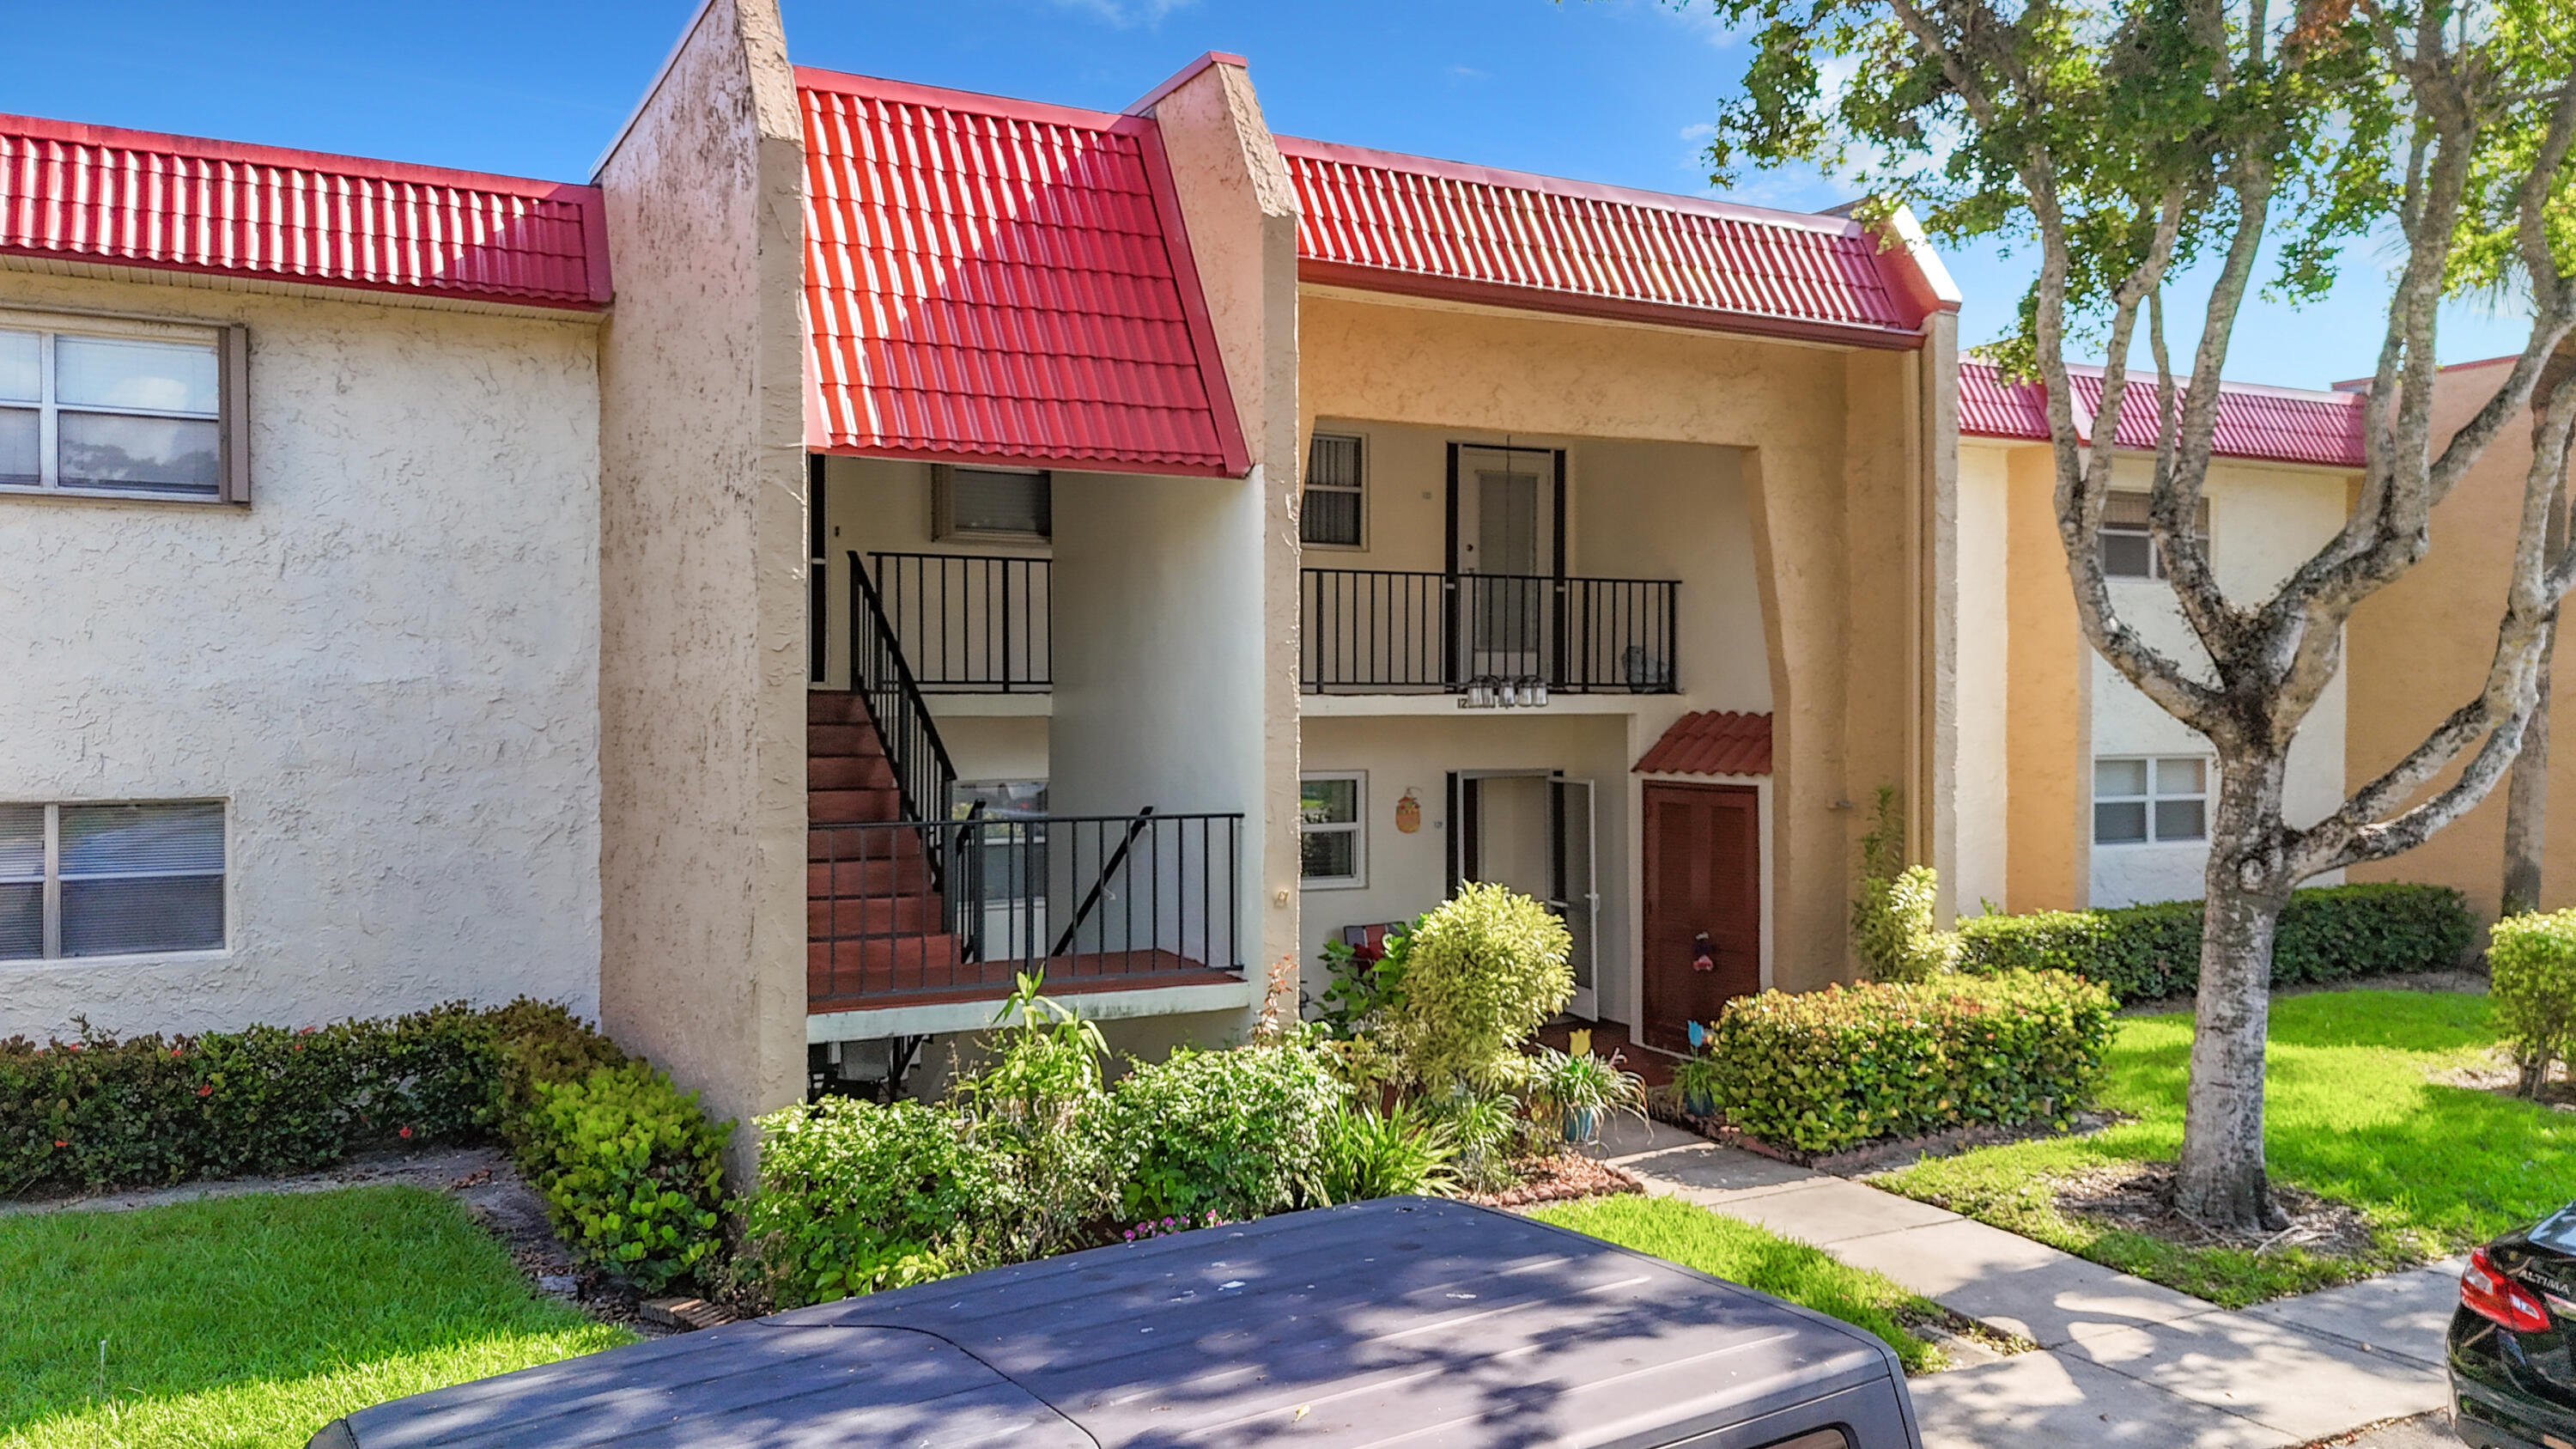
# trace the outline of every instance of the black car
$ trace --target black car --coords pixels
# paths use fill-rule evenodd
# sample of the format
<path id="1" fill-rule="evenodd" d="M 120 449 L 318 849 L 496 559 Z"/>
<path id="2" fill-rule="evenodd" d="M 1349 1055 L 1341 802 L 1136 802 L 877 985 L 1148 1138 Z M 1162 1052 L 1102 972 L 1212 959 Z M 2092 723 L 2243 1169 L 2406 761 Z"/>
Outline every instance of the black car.
<path id="1" fill-rule="evenodd" d="M 2449 1331 L 2448 1353 L 2458 1435 L 2468 1444 L 2493 1449 L 2576 1449 L 2576 1291 L 2576 1203 L 2530 1228 L 2501 1238 L 2474 1252 L 2462 1278 L 2461 1301 Z"/>
<path id="2" fill-rule="evenodd" d="M 1901 1368 L 1888 1346 L 1863 1331 L 1744 1288 L 1525 1218 L 1453 1202 L 1399 1197 L 1178 1234 L 817 1306 L 452 1387 L 358 1411 L 321 1429 L 310 1449 L 815 1449 L 881 1445 L 925 1449 L 1207 1449 L 1278 1444 L 1307 1449 L 1554 1446 L 1565 1449 L 1921 1449 Z"/>

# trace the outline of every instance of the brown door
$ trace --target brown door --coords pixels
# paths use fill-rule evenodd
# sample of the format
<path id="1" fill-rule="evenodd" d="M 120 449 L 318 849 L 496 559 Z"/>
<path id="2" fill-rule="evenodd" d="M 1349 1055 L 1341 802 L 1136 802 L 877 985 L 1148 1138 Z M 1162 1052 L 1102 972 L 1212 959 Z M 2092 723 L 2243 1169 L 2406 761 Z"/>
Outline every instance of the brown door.
<path id="1" fill-rule="evenodd" d="M 1760 935 L 1759 848 L 1755 789 L 1743 786 L 1648 783 L 1643 788 L 1644 836 L 1644 1038 L 1649 1045 L 1677 1052 L 1688 1051 L 1688 1022 L 1713 1022 L 1727 1000 L 1759 990 Z M 1705 952 L 1707 970 L 1696 964 Z"/>

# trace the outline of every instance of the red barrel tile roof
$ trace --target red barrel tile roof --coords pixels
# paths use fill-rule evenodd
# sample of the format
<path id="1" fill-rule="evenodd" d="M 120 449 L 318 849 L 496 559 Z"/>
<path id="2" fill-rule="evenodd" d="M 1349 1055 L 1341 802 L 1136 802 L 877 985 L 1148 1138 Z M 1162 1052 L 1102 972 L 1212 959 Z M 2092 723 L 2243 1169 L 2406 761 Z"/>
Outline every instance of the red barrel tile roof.
<path id="1" fill-rule="evenodd" d="M 1635 764 L 1632 772 L 1645 774 L 1768 775 L 1772 772 L 1772 715 L 1768 713 L 1699 712 L 1682 715 Z"/>
<path id="2" fill-rule="evenodd" d="M 1278 141 L 1300 199 L 1300 275 L 1306 280 L 1527 308 L 1888 347 L 1915 347 L 1926 315 L 1946 306 L 1902 249 L 1882 249 L 1879 237 L 1856 221 L 1604 186 L 1282 136 Z"/>
<path id="3" fill-rule="evenodd" d="M 813 395 L 807 425 L 809 447 L 842 453 L 1239 477 L 1249 466 L 1153 121 L 803 69 L 796 72 L 808 164 L 806 294 Z"/>
<path id="4" fill-rule="evenodd" d="M 0 254 L 565 308 L 596 309 L 611 297 L 600 195 L 590 187 L 14 116 L 0 116 Z"/>
<path id="5" fill-rule="evenodd" d="M 2357 393 L 2308 391 L 2224 382 L 2214 438 L 2214 451 L 2222 457 L 2348 468 L 2360 468 L 2364 461 L 2364 398 Z M 1959 370 L 1959 415 L 1962 435 L 2040 441 L 2048 439 L 2044 388 L 2036 382 L 2007 383 L 1993 365 L 1963 360 Z M 2152 451 L 2157 437 L 2157 394 L 2155 380 L 2131 378 L 2120 422 L 2118 446 Z M 2104 396 L 2099 368 L 2069 369 L 2078 423 L 2088 430 Z"/>

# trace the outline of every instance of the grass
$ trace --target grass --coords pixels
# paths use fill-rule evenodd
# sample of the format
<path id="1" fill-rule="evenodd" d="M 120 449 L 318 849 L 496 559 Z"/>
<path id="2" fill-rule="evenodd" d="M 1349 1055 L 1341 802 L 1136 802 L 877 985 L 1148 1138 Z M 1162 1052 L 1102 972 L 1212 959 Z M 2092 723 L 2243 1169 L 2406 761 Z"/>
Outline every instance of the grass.
<path id="1" fill-rule="evenodd" d="M 250 1195 L 141 1211 L 0 1215 L 0 1449 L 269 1449 L 299 1449 L 323 1423 L 357 1408 L 428 1389 L 618 1345 L 633 1335 L 532 1295 L 504 1250 L 447 1198 L 415 1188 L 381 1187 L 296 1195 Z M 107 1343 L 106 1399 L 98 1397 L 100 1340 Z"/>
<path id="2" fill-rule="evenodd" d="M 1941 1321 L 1941 1309 L 1879 1273 L 1846 1265 L 1824 1251 L 1678 1199 L 1622 1195 L 1532 1209 L 1530 1216 L 1774 1295 L 1851 1324 L 1879 1337 L 1896 1350 L 1908 1374 L 1945 1367 L 1943 1351 L 1906 1330 L 1905 1321 Z"/>
<path id="3" fill-rule="evenodd" d="M 2266 1251 L 2185 1246 L 2076 1219 L 2057 1208 L 2052 1180 L 2103 1167 L 2172 1160 L 2179 1154 L 2191 1021 L 2187 1013 L 2130 1018 L 2119 1023 L 2101 1102 L 2134 1118 L 2087 1137 L 2043 1139 L 1977 1150 L 1875 1177 L 1876 1184 L 2230 1307 L 2343 1282 L 2456 1251 L 2554 1210 L 2576 1195 L 2576 1116 L 2430 1079 L 2445 1070 L 2482 1060 L 2497 1041 L 2487 998 L 2454 994 L 2363 990 L 2274 999 L 2266 1076 L 2267 1158 L 2273 1179 L 2351 1205 L 2368 1221 L 2376 1241 L 2369 1254 L 2336 1257 L 2293 1246 Z"/>

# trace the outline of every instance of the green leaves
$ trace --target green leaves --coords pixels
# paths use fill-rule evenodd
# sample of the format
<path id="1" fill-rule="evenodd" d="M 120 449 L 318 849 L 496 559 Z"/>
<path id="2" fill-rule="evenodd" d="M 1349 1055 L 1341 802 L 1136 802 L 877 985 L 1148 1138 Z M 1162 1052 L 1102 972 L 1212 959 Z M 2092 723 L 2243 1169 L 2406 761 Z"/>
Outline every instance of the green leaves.
<path id="1" fill-rule="evenodd" d="M 1795 994 L 1772 991 L 1730 1002 L 1703 1055 L 1687 1065 L 1692 1084 L 1708 1090 L 1731 1122 L 1764 1141 L 1809 1152 L 1832 1152 L 1878 1138 L 1914 1136 L 1964 1125 L 2062 1121 L 2090 1097 L 2100 1078 L 2115 1006 L 2103 988 L 2064 973 L 2038 971 L 1985 980 L 1952 977 L 1921 984 L 1879 984 Z"/>
<path id="2" fill-rule="evenodd" d="M 535 1084 L 536 1110 L 521 1132 L 520 1166 L 544 1195 L 558 1230 L 583 1260 L 613 1269 L 650 1293 L 706 1262 L 720 1247 L 722 1150 L 732 1123 L 711 1124 L 697 1105 L 696 1093 L 681 1093 L 665 1075 L 640 1060 L 595 1068 L 579 1081 Z"/>
<path id="3" fill-rule="evenodd" d="M 2536 1089 L 2551 1060 L 2576 1061 L 2576 911 L 2528 914 L 2499 920 L 2491 929 L 2487 958 L 2491 973 L 2496 1021 L 2520 1061 L 2525 1064 L 2526 1088 Z"/>
<path id="4" fill-rule="evenodd" d="M 1437 1090 L 1459 1081 L 1481 1090 L 1515 1084 L 1527 1068 L 1518 1046 L 1572 999 L 1573 980 L 1568 961 L 1572 940 L 1563 923 L 1541 903 L 1499 885 L 1471 884 L 1423 918 L 1407 938 L 1401 999 L 1385 1015 L 1383 1034 L 1418 1084 Z"/>

